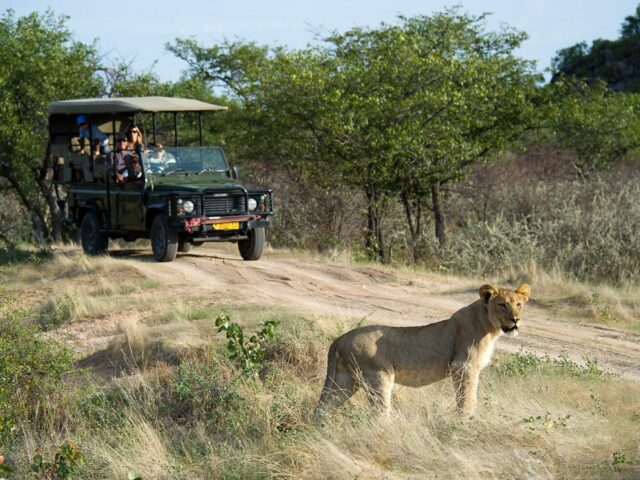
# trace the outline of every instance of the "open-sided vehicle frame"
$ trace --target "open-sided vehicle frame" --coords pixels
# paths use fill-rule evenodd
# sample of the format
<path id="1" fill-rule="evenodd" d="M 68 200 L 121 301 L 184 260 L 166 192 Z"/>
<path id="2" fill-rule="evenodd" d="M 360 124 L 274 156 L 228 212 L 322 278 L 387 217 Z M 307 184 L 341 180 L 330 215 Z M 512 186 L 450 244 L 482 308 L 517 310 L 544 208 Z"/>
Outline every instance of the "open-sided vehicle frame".
<path id="1" fill-rule="evenodd" d="M 81 99 L 52 102 L 49 107 L 49 153 L 52 157 L 58 195 L 66 204 L 69 222 L 78 226 L 80 240 L 86 253 L 94 255 L 107 252 L 110 239 L 122 238 L 127 241 L 150 238 L 154 258 L 159 261 L 173 261 L 178 251 L 185 252 L 206 242 L 237 242 L 241 256 L 247 261 L 261 258 L 265 243 L 265 229 L 271 226 L 270 217 L 273 213 L 273 195 L 270 189 L 247 188 L 240 183 L 236 168 L 231 168 L 221 148 L 203 146 L 203 113 L 225 111 L 226 107 L 189 99 L 162 97 L 130 97 L 124 98 Z M 110 156 L 93 152 L 80 146 L 76 121 L 78 115 L 84 115 L 108 137 L 111 150 L 115 148 L 116 137 L 131 125 L 140 126 L 152 143 L 131 153 L 139 167 L 137 175 L 128 177 L 129 181 L 117 182 Z M 197 137 L 198 145 L 189 147 L 179 135 L 179 119 L 189 116 L 190 122 L 185 128 L 185 137 Z M 161 148 L 156 140 L 159 136 L 166 142 Z"/>

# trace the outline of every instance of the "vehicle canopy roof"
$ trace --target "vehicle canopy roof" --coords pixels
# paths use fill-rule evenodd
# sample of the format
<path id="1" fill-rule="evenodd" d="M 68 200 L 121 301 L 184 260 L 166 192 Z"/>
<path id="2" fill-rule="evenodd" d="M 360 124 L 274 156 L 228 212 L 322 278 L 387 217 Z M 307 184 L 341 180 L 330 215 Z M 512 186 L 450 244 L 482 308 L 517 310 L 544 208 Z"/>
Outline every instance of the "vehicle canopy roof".
<path id="1" fill-rule="evenodd" d="M 227 107 L 192 99 L 155 96 L 147 97 L 124 97 L 102 98 L 91 98 L 68 100 L 53 102 L 49 105 L 49 115 L 60 114 L 111 114 L 148 112 L 152 113 L 167 112 L 189 112 L 222 111 L 227 110 Z"/>

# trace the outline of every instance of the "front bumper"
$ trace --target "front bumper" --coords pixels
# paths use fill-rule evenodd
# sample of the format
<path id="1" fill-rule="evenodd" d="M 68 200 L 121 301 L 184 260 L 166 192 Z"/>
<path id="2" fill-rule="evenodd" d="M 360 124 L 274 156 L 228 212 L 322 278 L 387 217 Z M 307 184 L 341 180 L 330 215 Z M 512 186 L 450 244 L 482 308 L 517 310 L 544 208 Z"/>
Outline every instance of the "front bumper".
<path id="1" fill-rule="evenodd" d="M 212 217 L 196 217 L 182 220 L 179 226 L 179 231 L 183 233 L 205 241 L 209 236 L 211 240 L 238 239 L 242 239 L 246 238 L 247 231 L 254 228 L 268 228 L 272 225 L 267 215 L 240 215 L 238 216 Z M 225 228 L 220 229 L 221 225 Z"/>

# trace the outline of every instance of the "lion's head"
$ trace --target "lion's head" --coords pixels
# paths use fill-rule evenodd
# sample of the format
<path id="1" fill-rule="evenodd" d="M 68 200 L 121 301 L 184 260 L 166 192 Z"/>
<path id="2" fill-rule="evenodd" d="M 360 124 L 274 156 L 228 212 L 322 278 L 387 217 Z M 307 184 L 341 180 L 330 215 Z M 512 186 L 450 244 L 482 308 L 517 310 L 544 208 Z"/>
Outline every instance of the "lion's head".
<path id="1" fill-rule="evenodd" d="M 522 284 L 514 291 L 496 287 L 492 285 L 484 285 L 479 289 L 479 294 L 487 309 L 489 321 L 495 328 L 500 330 L 510 336 L 517 336 L 519 324 L 521 318 L 524 304 L 529 300 L 531 289 L 528 284 Z"/>

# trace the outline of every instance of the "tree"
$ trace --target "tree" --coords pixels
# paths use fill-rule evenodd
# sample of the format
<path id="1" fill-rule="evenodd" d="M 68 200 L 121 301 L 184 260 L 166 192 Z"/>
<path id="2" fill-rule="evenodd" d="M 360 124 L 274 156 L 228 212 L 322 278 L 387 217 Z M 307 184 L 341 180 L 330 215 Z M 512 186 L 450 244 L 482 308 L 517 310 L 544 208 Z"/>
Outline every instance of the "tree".
<path id="1" fill-rule="evenodd" d="M 611 92 L 603 82 L 599 82 L 592 86 L 588 85 L 583 82 L 566 80 L 549 86 L 557 102 L 554 114 L 549 116 L 549 124 L 561 146 L 572 150 L 575 154 L 573 165 L 579 175 L 584 176 L 598 170 L 606 169 L 640 147 L 640 96 L 635 93 Z"/>
<path id="2" fill-rule="evenodd" d="M 526 36 L 522 33 L 507 31 L 484 33 L 483 18 L 460 14 L 454 9 L 429 17 L 400 18 L 397 25 L 383 24 L 374 29 L 355 28 L 342 34 L 335 33 L 319 45 L 300 50 L 242 48 L 237 44 L 226 44 L 208 49 L 182 41 L 173 49 L 191 64 L 192 73 L 213 80 L 222 80 L 241 96 L 245 127 L 240 129 L 245 138 L 244 143 L 255 156 L 269 151 L 274 160 L 295 167 L 320 182 L 328 184 L 339 182 L 363 193 L 368 202 L 366 246 L 373 256 L 384 260 L 386 253 L 383 234 L 384 208 L 389 199 L 401 198 L 404 203 L 414 245 L 419 241 L 421 213 L 430 196 L 439 241 L 444 244 L 444 214 L 440 200 L 440 186 L 463 177 L 473 165 L 490 160 L 490 154 L 502 149 L 531 124 L 532 94 L 537 79 L 532 64 L 515 58 L 512 53 Z M 260 61 L 253 63 L 249 54 L 256 54 Z"/>
<path id="3" fill-rule="evenodd" d="M 42 14 L 34 13 L 17 19 L 13 11 L 7 10 L 0 19 L 0 87 L 3 93 L 0 99 L 0 112 L 3 118 L 0 129 L 0 187 L 18 198 L 23 211 L 13 213 L 14 217 L 30 222 L 32 237 L 42 244 L 63 239 L 63 216 L 55 187 L 52 183 L 47 149 L 48 137 L 47 128 L 48 104 L 53 101 L 73 98 L 109 96 L 169 95 L 181 91 L 204 93 L 203 83 L 190 80 L 176 83 L 162 83 L 152 71 L 138 73 L 133 71 L 128 63 L 122 60 L 111 65 L 109 59 L 99 56 L 94 46 L 74 41 L 71 33 L 66 27 L 66 18 L 56 16 L 51 10 Z M 0 239 L 9 240 L 4 234 L 1 228 Z M 5 214 L 1 221 L 8 220 Z"/>
<path id="4" fill-rule="evenodd" d="M 589 47 L 586 42 L 581 42 L 572 46 L 559 50 L 552 60 L 552 81 L 555 82 L 564 77 L 573 77 L 593 85 L 599 81 L 604 81 L 610 89 L 615 91 L 640 93 L 640 34 L 640 6 L 638 6 L 634 15 L 627 16 L 622 25 L 620 38 L 613 40 L 595 39 Z"/>
<path id="5" fill-rule="evenodd" d="M 86 96 L 97 96 L 102 86 L 94 75 L 97 65 L 97 57 L 94 47 L 73 41 L 70 33 L 65 26 L 65 18 L 55 16 L 51 11 L 41 14 L 34 13 L 17 19 L 12 10 L 7 10 L 0 19 L 0 89 L 3 93 L 0 97 L 0 177 L 16 195 L 27 214 L 35 237 L 41 242 L 62 240 L 62 215 L 55 197 L 49 173 L 50 167 L 46 150 L 47 142 L 47 108 L 50 101 Z"/>
<path id="6" fill-rule="evenodd" d="M 631 37 L 640 34 L 640 4 L 636 9 L 635 14 L 626 17 L 622 25 L 621 32 L 621 37 L 624 38 Z"/>
<path id="7" fill-rule="evenodd" d="M 420 240 L 420 219 L 423 208 L 431 199 L 436 237 L 442 247 L 446 242 L 445 217 L 441 199 L 441 187 L 464 177 L 475 164 L 487 162 L 498 152 L 535 124 L 533 103 L 538 75 L 534 72 L 532 63 L 515 58 L 513 51 L 527 37 L 523 33 L 507 30 L 494 33 L 484 32 L 484 18 L 460 14 L 454 9 L 430 17 L 422 16 L 410 18 L 400 17 L 401 25 L 383 25 L 375 30 L 356 29 L 330 39 L 336 46 L 336 55 L 342 62 L 342 69 L 358 80 L 348 82 L 352 97 L 358 98 L 360 120 L 367 125 L 364 137 L 375 140 L 372 150 L 381 156 L 373 171 L 386 173 L 386 190 L 399 197 L 404 205 L 415 254 L 416 247 Z"/>

